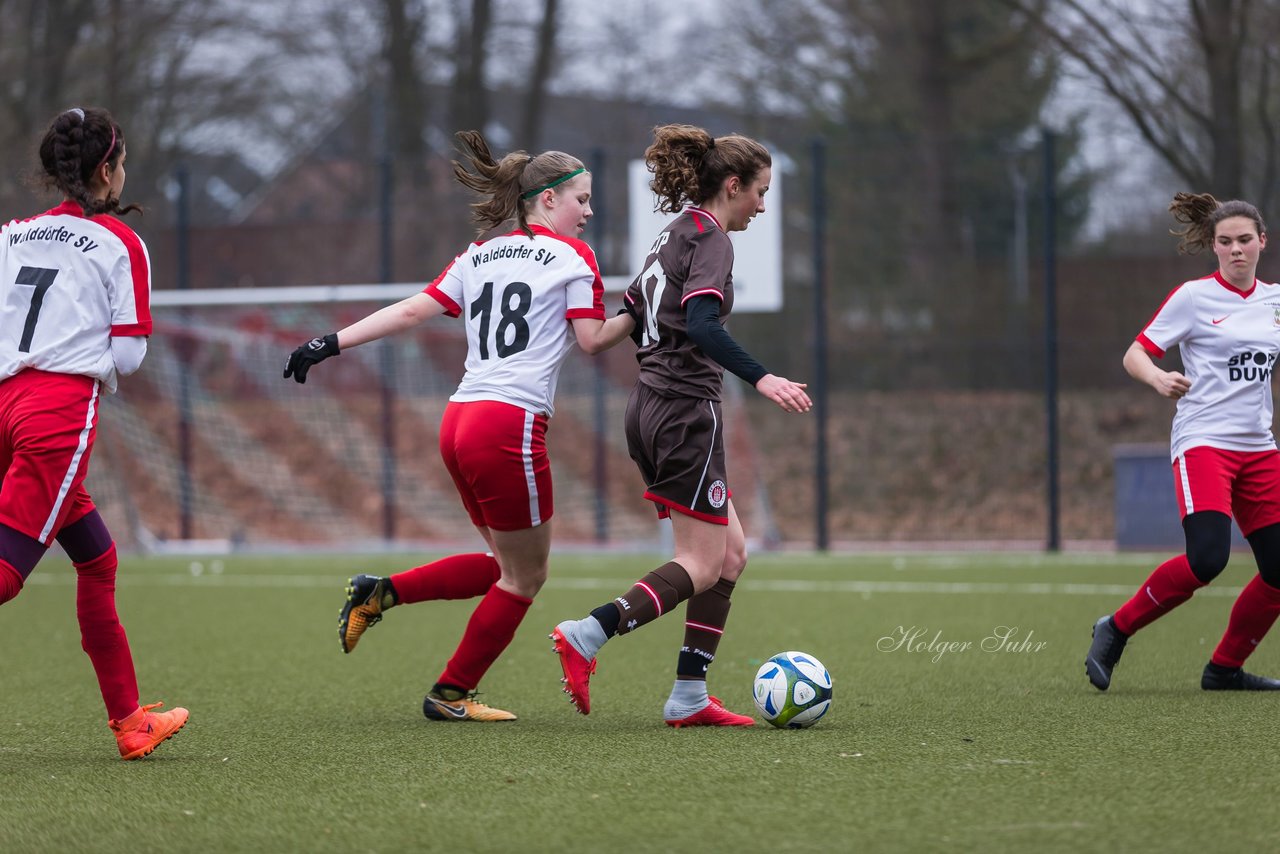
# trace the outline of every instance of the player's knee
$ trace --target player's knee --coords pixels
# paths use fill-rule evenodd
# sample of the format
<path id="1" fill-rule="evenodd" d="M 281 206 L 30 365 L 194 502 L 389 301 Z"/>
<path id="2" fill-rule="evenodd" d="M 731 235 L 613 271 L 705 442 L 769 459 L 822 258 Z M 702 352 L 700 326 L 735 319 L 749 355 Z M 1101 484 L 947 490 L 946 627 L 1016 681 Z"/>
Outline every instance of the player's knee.
<path id="1" fill-rule="evenodd" d="M 1262 581 L 1272 587 L 1280 588 L 1280 524 L 1274 524 L 1252 532 L 1247 538 L 1253 551 Z"/>
<path id="2" fill-rule="evenodd" d="M 1222 541 L 1211 541 L 1198 543 L 1188 549 L 1187 556 L 1191 571 L 1200 582 L 1207 584 L 1214 580 L 1226 567 L 1229 561 L 1231 548 L 1230 539 Z"/>
<path id="3" fill-rule="evenodd" d="M 4 561 L 0 561 L 0 605 L 16 597 L 22 589 L 24 582 L 24 575 Z"/>
<path id="4" fill-rule="evenodd" d="M 513 593 L 531 599 L 535 597 L 548 578 L 548 567 L 546 563 L 539 566 L 513 567 L 508 571 L 504 571 L 502 578 L 503 587 Z"/>
<path id="5" fill-rule="evenodd" d="M 77 575 L 88 580 L 103 582 L 113 582 L 117 573 L 118 563 L 117 551 L 113 542 L 94 559 L 74 563 Z"/>
<path id="6" fill-rule="evenodd" d="M 1200 582 L 1207 585 L 1224 570 L 1229 560 L 1231 551 L 1232 521 L 1229 515 L 1214 511 L 1202 511 L 1187 515 L 1183 521 L 1187 549 L 1186 553 L 1191 571 Z"/>
<path id="7" fill-rule="evenodd" d="M 686 555 L 676 555 L 675 562 L 685 569 L 691 580 L 695 594 L 703 592 L 713 586 L 720 579 L 720 573 L 723 562 L 723 555 L 720 561 L 704 560 L 698 560 Z"/>
<path id="8" fill-rule="evenodd" d="M 745 541 L 736 544 L 730 543 L 727 549 L 721 570 L 720 577 L 731 582 L 736 582 L 746 568 L 749 556 Z"/>

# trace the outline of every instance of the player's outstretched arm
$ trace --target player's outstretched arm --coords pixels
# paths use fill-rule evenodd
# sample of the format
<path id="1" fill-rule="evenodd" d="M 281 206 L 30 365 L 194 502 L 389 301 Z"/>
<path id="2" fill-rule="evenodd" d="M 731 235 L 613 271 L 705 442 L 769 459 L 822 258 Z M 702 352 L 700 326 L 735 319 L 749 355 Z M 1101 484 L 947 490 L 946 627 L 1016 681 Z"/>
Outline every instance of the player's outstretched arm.
<path id="1" fill-rule="evenodd" d="M 582 349 L 589 354 L 594 355 L 613 347 L 631 334 L 636 325 L 634 318 L 628 313 L 624 311 L 613 317 L 603 321 L 592 318 L 575 318 L 571 321 L 577 342 Z"/>
<path id="2" fill-rule="evenodd" d="M 813 404 L 805 392 L 806 385 L 773 375 L 742 349 L 719 321 L 719 298 L 707 295 L 690 298 L 686 307 L 688 337 L 716 362 L 754 387 L 763 395 L 777 404 L 785 411 L 806 412 Z"/>
<path id="3" fill-rule="evenodd" d="M 292 377 L 299 383 L 305 383 L 307 374 L 312 366 L 347 349 L 408 329 L 444 312 L 444 305 L 424 293 L 419 293 L 380 309 L 337 332 L 313 339 L 295 349 L 288 358 L 284 372 L 284 379 Z"/>
<path id="4" fill-rule="evenodd" d="M 794 382 L 788 379 L 771 374 L 767 374 L 758 381 L 755 387 L 761 394 L 781 407 L 784 411 L 793 412 L 808 412 L 812 407 L 812 402 L 805 391 L 807 384 Z"/>

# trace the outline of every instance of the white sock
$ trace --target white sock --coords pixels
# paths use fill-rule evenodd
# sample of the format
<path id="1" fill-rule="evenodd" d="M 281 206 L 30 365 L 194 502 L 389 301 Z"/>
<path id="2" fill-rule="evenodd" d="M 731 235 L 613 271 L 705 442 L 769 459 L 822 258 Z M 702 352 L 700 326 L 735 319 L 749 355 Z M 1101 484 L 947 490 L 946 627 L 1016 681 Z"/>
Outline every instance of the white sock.
<path id="1" fill-rule="evenodd" d="M 664 707 L 664 718 L 668 720 L 677 720 L 687 717 L 700 711 L 709 705 L 709 697 L 706 682 L 701 680 L 681 680 L 677 679 L 674 684 L 669 698 Z"/>
<path id="2" fill-rule="evenodd" d="M 597 619 L 590 615 L 582 620 L 570 620 L 560 623 L 558 627 L 573 647 L 588 660 L 594 659 L 608 638 L 602 626 Z"/>

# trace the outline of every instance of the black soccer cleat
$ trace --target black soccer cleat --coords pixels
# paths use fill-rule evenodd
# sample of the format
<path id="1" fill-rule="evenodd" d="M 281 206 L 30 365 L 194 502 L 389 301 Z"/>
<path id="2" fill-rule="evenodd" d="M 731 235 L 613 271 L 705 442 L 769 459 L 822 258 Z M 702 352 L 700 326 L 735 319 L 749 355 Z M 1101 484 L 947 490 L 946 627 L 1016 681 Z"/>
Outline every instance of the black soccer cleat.
<path id="1" fill-rule="evenodd" d="M 1106 691 L 1110 685 L 1113 670 L 1119 661 L 1129 638 L 1116 628 L 1112 617 L 1108 615 L 1100 618 L 1094 625 L 1091 644 L 1085 663 L 1086 673 L 1092 685 L 1100 691 Z"/>
<path id="2" fill-rule="evenodd" d="M 1242 668 L 1227 668 L 1209 662 L 1203 671 L 1201 685 L 1202 689 L 1208 691 L 1273 691 L 1280 690 L 1280 680 L 1259 676 L 1245 672 Z"/>

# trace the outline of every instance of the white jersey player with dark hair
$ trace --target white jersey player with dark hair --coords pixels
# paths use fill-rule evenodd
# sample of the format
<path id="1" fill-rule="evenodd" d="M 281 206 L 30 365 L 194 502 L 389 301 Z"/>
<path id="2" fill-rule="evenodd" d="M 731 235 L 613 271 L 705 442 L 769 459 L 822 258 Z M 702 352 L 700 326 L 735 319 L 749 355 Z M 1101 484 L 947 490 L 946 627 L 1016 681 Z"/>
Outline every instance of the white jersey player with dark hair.
<path id="1" fill-rule="evenodd" d="M 1203 690 L 1280 690 L 1280 681 L 1244 672 L 1243 664 L 1280 615 L 1280 455 L 1272 429 L 1273 411 L 1271 377 L 1280 347 L 1280 286 L 1255 279 L 1259 258 L 1266 245 L 1266 226 L 1254 205 L 1241 201 L 1218 202 L 1212 195 L 1178 193 L 1169 209 L 1182 224 L 1180 250 L 1192 253 L 1211 246 L 1219 262 L 1215 274 L 1181 284 L 1167 298 L 1124 355 L 1127 373 L 1178 404 L 1172 426 L 1171 451 L 1174 480 L 1186 542 L 1186 552 L 1161 564 L 1127 603 L 1096 622 L 1085 671 L 1093 686 L 1105 692 L 1130 636 L 1188 599 L 1222 572 L 1230 558 L 1232 517 L 1251 546 L 1259 571 L 1234 603 L 1225 633 L 1201 675 Z M 1154 361 L 1177 345 L 1186 373 L 1161 370 Z"/>
<path id="2" fill-rule="evenodd" d="M 149 257 L 141 239 L 116 216 L 138 208 L 118 204 L 125 181 L 126 148 L 122 130 L 106 110 L 74 108 L 56 116 L 41 142 L 40 155 L 46 183 L 66 197 L 60 205 L 44 213 L 0 227 L 0 478 L 0 604 L 13 599 L 55 538 L 73 562 L 77 575 L 77 611 L 83 647 L 92 662 L 121 756 L 128 761 L 145 756 L 184 725 L 189 713 L 183 708 L 154 713 L 159 703 L 140 707 L 137 681 L 127 638 L 117 616 L 114 595 L 117 566 L 116 546 L 84 485 L 95 437 L 102 392 L 114 392 L 119 378 L 135 371 L 141 364 L 151 330 Z"/>
<path id="3" fill-rule="evenodd" d="M 592 249 L 578 238 L 590 217 L 591 177 L 579 159 L 555 150 L 533 156 L 517 151 L 495 161 L 483 137 L 475 131 L 457 134 L 469 164 L 453 163 L 458 181 L 486 198 L 473 206 L 483 233 L 515 222 L 513 231 L 469 245 L 424 291 L 380 310 L 342 330 L 311 341 L 292 352 L 283 375 L 304 383 L 310 366 L 351 347 L 402 331 L 440 314 L 464 319 L 468 344 L 464 377 L 445 410 L 440 429 L 440 451 L 470 518 L 491 551 L 456 555 L 388 577 L 358 575 L 352 578 L 338 620 L 342 651 L 351 652 L 365 631 L 395 605 L 435 600 L 481 597 L 456 651 L 424 699 L 423 711 L 428 720 L 512 721 L 515 714 L 474 701 L 477 684 L 508 644 L 547 577 L 553 507 L 551 472 L 545 443 L 560 367 L 575 343 L 593 355 L 621 341 L 632 328 L 630 317 L 604 318 L 603 286 Z"/>

